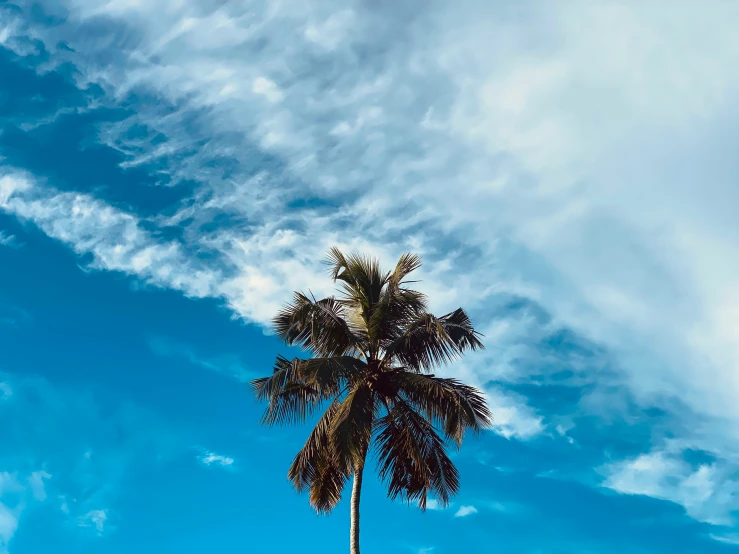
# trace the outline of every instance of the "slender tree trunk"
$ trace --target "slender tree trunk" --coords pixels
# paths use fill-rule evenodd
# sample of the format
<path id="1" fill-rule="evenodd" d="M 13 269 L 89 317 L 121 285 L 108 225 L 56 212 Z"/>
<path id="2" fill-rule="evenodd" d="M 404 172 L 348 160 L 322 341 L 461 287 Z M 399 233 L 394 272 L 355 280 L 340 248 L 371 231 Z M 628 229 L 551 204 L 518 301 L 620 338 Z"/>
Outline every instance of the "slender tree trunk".
<path id="1" fill-rule="evenodd" d="M 350 536 L 350 554 L 360 554 L 360 546 L 359 542 L 360 534 L 360 518 L 359 509 L 363 475 L 363 464 L 358 464 L 357 468 L 355 468 L 354 477 L 351 500 L 351 513 Z"/>

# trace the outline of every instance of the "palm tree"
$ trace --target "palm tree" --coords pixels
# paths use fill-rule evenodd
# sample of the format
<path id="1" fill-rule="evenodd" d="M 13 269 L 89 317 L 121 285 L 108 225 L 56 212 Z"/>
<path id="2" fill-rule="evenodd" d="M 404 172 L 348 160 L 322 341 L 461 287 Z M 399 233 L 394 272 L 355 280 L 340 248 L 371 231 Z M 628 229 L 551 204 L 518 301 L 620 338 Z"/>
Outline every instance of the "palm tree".
<path id="1" fill-rule="evenodd" d="M 273 320 L 276 333 L 286 344 L 300 346 L 312 356 L 307 359 L 277 357 L 272 376 L 256 379 L 251 384 L 257 399 L 269 403 L 261 422 L 267 425 L 303 422 L 325 406 L 323 413 L 287 473 L 297 491 L 309 490 L 310 505 L 319 513 L 329 513 L 339 501 L 346 482 L 352 477 L 350 553 L 359 554 L 359 506 L 364 466 L 371 447 L 377 455 L 379 477 L 387 484 L 388 496 L 416 503 L 424 511 L 430 494 L 443 506 L 459 491 L 459 473 L 446 452 L 448 442 L 460 447 L 466 430 L 477 432 L 491 425 L 491 414 L 480 391 L 455 379 L 435 377 L 430 370 L 460 357 L 465 351 L 484 348 L 466 313 L 461 308 L 438 318 L 427 311 L 426 296 L 408 287 L 407 276 L 422 265 L 418 255 L 404 254 L 392 272 L 382 272 L 378 260 L 357 254 L 345 255 L 334 247 L 328 257 L 331 277 L 339 286 L 339 296 L 319 300 L 296 291 L 293 302 L 282 309 Z"/>

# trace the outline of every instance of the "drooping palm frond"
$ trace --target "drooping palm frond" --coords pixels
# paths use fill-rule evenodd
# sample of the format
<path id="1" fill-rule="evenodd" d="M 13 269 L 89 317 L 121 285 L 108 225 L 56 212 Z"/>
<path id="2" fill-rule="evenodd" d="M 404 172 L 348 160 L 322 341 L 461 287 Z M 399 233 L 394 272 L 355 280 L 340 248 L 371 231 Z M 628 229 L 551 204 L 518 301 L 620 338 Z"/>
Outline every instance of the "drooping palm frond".
<path id="1" fill-rule="evenodd" d="M 401 334 L 386 346 L 385 353 L 385 361 L 392 361 L 416 371 L 426 371 L 454 360 L 461 357 L 466 350 L 475 350 L 484 348 L 480 339 L 480 335 L 474 328 L 467 314 L 460 308 L 439 318 L 428 313 L 423 314 L 416 320 Z"/>
<path id="2" fill-rule="evenodd" d="M 303 422 L 318 407 L 325 398 L 321 391 L 312 383 L 306 382 L 299 377 L 299 364 L 278 355 L 272 376 L 256 379 L 251 382 L 252 389 L 257 399 L 269 401 L 262 418 L 262 424 L 269 425 Z"/>
<path id="3" fill-rule="evenodd" d="M 287 345 L 296 345 L 304 349 L 311 351 L 318 356 L 327 357 L 357 354 L 362 351 L 362 337 L 357 335 L 347 323 L 342 304 L 332 297 L 319 300 L 312 299 L 302 293 L 296 292 L 292 303 L 285 306 L 273 320 L 274 331 Z"/>
<path id="4" fill-rule="evenodd" d="M 446 332 L 460 354 L 467 350 L 472 350 L 483 349 L 484 347 L 480 339 L 482 335 L 474 329 L 472 322 L 465 311 L 461 307 L 439 318 Z"/>
<path id="5" fill-rule="evenodd" d="M 296 359 L 292 362 L 298 364 L 298 372 L 302 380 L 315 384 L 327 398 L 338 396 L 343 387 L 350 387 L 366 376 L 367 364 L 363 360 L 350 356 L 337 356 L 325 358 L 315 358 L 304 360 Z"/>
<path id="6" fill-rule="evenodd" d="M 331 512 L 340 501 L 344 487 L 350 475 L 345 473 L 342 469 L 333 462 L 333 460 L 325 454 L 319 460 L 318 470 L 311 482 L 310 489 L 309 500 L 312 507 L 320 514 L 327 514 Z"/>
<path id="7" fill-rule="evenodd" d="M 249 383 L 255 396 L 258 401 L 262 401 L 267 400 L 282 390 L 287 382 L 295 379 L 294 374 L 295 368 L 291 361 L 281 355 L 277 355 L 272 374 L 268 376 L 255 379 Z"/>
<path id="8" fill-rule="evenodd" d="M 460 447 L 466 430 L 476 433 L 492 425 L 492 415 L 488 407 L 483 394 L 477 388 L 466 385 L 455 379 L 449 378 L 441 378 L 431 375 L 400 370 L 384 372 L 379 378 L 377 387 L 392 398 L 400 397 L 425 416 L 427 420 L 444 431 L 447 438 L 454 441 Z"/>
<path id="9" fill-rule="evenodd" d="M 372 427 L 377 409 L 377 399 L 368 382 L 363 382 L 347 393 L 341 402 L 331 422 L 330 439 L 337 458 L 337 463 L 342 467 L 353 468 L 364 459 L 368 450 L 372 432 Z"/>
<path id="10" fill-rule="evenodd" d="M 365 363 L 356 358 L 345 356 L 330 358 L 314 358 L 306 360 L 296 358 L 290 360 L 278 355 L 272 376 L 253 380 L 251 385 L 257 399 L 269 401 L 261 422 L 266 425 L 300 423 L 313 414 L 322 403 L 339 395 L 342 389 L 357 380 L 366 367 Z"/>
<path id="11" fill-rule="evenodd" d="M 316 425 L 304 445 L 294 459 L 288 473 L 288 478 L 299 492 L 310 489 L 310 504 L 320 513 L 327 513 L 339 502 L 345 483 L 349 476 L 349 472 L 339 466 L 333 447 L 330 435 L 334 419 L 339 408 L 339 401 L 335 400 L 328 408 Z"/>
<path id="12" fill-rule="evenodd" d="M 459 477 L 457 469 L 446 453 L 443 439 L 436 432 L 431 424 L 408 404 L 398 400 L 385 416 L 377 420 L 375 425 L 378 454 L 378 468 L 380 477 L 387 484 L 389 498 L 394 499 L 400 497 L 410 502 L 418 503 L 420 508 L 425 510 L 429 494 L 433 495 L 441 505 L 446 506 L 459 489 Z"/>

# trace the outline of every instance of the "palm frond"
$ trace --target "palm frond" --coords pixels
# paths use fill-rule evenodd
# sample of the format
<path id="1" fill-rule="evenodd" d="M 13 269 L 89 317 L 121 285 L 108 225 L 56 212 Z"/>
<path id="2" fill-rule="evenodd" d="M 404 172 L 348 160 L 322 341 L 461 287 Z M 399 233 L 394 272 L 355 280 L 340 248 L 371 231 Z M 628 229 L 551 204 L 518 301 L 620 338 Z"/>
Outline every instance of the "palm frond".
<path id="1" fill-rule="evenodd" d="M 389 498 L 394 499 L 400 497 L 410 502 L 418 503 L 421 508 L 425 510 L 429 494 L 437 498 L 441 505 L 446 506 L 450 500 L 459 490 L 459 473 L 445 450 L 444 440 L 438 435 L 431 424 L 408 404 L 402 401 L 397 401 L 386 415 L 376 421 L 375 427 L 378 452 L 378 468 L 380 477 L 387 485 Z"/>
<path id="2" fill-rule="evenodd" d="M 342 493 L 348 477 L 330 458 L 324 456 L 321 460 L 310 486 L 310 505 L 320 514 L 329 514 L 341 499 Z"/>
<path id="3" fill-rule="evenodd" d="M 340 403 L 332 422 L 330 435 L 332 447 L 335 451 L 341 467 L 352 468 L 363 461 L 368 450 L 372 434 L 372 427 L 376 410 L 376 399 L 368 382 L 364 381 L 347 393 Z"/>
<path id="4" fill-rule="evenodd" d="M 471 321 L 465 312 L 460 308 L 439 318 L 430 314 L 423 314 L 410 324 L 404 332 L 387 345 L 385 355 L 387 361 L 397 361 L 399 364 L 417 371 L 426 371 L 432 368 L 452 361 L 461 357 L 465 350 L 475 350 L 484 348 L 480 339 L 481 335 L 475 331 Z"/>
<path id="5" fill-rule="evenodd" d="M 293 381 L 297 379 L 295 363 L 282 356 L 278 355 L 275 362 L 272 375 L 265 377 L 254 379 L 249 383 L 255 396 L 258 401 L 268 400 L 282 390 L 286 383 Z"/>
<path id="6" fill-rule="evenodd" d="M 339 401 L 335 400 L 328 408 L 316 425 L 302 448 L 294 459 L 288 472 L 288 478 L 299 492 L 310 489 L 310 503 L 319 513 L 327 513 L 339 502 L 343 488 L 348 478 L 349 473 L 341 468 L 337 462 L 337 458 L 331 446 L 330 434 L 331 426 L 339 407 Z"/>
<path id="7" fill-rule="evenodd" d="M 477 433 L 492 425 L 492 416 L 482 392 L 475 387 L 466 385 L 455 379 L 399 370 L 400 371 L 387 371 L 380 376 L 377 387 L 391 398 L 400 396 L 413 407 L 425 415 L 426 419 L 443 430 L 447 438 L 456 442 L 457 446 L 461 446 L 464 435 L 467 430 Z"/>
<path id="8" fill-rule="evenodd" d="M 315 384 L 326 397 L 338 395 L 342 388 L 353 385 L 364 376 L 367 370 L 367 365 L 364 361 L 352 356 L 334 356 L 336 357 L 314 358 L 303 360 L 296 359 L 292 363 L 298 363 L 298 374 L 302 380 Z"/>
<path id="9" fill-rule="evenodd" d="M 385 348 L 391 344 L 427 310 L 426 296 L 420 292 L 409 289 L 397 287 L 389 284 L 383 292 L 380 300 L 377 304 L 368 323 L 368 339 L 377 352 L 381 348 Z"/>
<path id="10" fill-rule="evenodd" d="M 427 310 L 426 295 L 403 286 L 405 283 L 404 279 L 413 271 L 421 266 L 421 258 L 415 255 L 407 253 L 401 256 L 394 270 L 387 275 L 385 285 L 367 323 L 368 337 L 374 351 L 379 352 L 380 348 L 384 348 L 390 341 L 396 338 L 416 319 Z"/>
<path id="11" fill-rule="evenodd" d="M 296 292 L 292 303 L 285 306 L 273 320 L 274 331 L 287 345 L 296 345 L 313 352 L 317 355 L 327 357 L 353 354 L 362 350 L 362 338 L 356 335 L 346 322 L 343 305 L 339 301 L 332 297 L 319 300 L 312 299 L 302 293 Z"/>
<path id="12" fill-rule="evenodd" d="M 255 379 L 250 383 L 257 400 L 266 400 L 268 405 L 262 418 L 262 423 L 267 425 L 297 423 L 305 421 L 325 401 L 338 396 L 343 388 L 357 381 L 367 365 L 360 360 L 347 356 L 331 358 L 314 358 L 306 360 L 296 358 L 290 360 L 278 355 L 272 376 Z"/>
<path id="13" fill-rule="evenodd" d="M 330 250 L 327 261 L 330 269 L 330 274 L 333 280 L 340 282 L 343 295 L 341 302 L 360 316 L 366 328 L 375 306 L 379 300 L 390 274 L 382 273 L 378 259 L 372 257 L 354 253 L 347 255 L 343 254 L 339 249 L 334 247 Z"/>
<path id="14" fill-rule="evenodd" d="M 326 263 L 329 267 L 329 272 L 330 278 L 334 281 L 336 281 L 341 273 L 347 270 L 348 262 L 345 256 L 338 247 L 331 247 L 327 255 Z"/>
<path id="15" fill-rule="evenodd" d="M 404 253 L 399 259 L 393 272 L 390 278 L 391 282 L 396 286 L 400 286 L 408 275 L 423 265 L 420 256 L 410 253 Z"/>
<path id="16" fill-rule="evenodd" d="M 272 376 L 255 379 L 250 384 L 257 400 L 265 400 L 269 403 L 262 417 L 261 423 L 267 425 L 282 424 L 305 421 L 326 398 L 330 396 L 330 391 L 327 386 L 323 391 L 314 383 L 308 382 L 301 378 L 299 369 L 301 360 L 290 360 L 278 355 Z"/>

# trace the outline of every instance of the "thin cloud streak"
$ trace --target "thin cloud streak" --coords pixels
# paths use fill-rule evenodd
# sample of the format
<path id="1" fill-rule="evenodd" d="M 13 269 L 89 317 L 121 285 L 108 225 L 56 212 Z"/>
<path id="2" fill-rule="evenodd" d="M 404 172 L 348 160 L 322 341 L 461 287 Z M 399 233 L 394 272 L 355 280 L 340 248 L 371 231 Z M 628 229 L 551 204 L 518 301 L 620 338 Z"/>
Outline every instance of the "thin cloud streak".
<path id="1" fill-rule="evenodd" d="M 455 512 L 454 517 L 459 518 L 467 517 L 478 513 L 477 507 L 470 505 L 463 505 Z"/>

